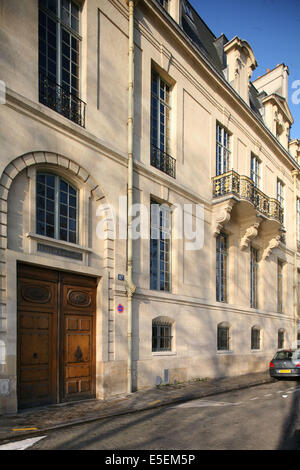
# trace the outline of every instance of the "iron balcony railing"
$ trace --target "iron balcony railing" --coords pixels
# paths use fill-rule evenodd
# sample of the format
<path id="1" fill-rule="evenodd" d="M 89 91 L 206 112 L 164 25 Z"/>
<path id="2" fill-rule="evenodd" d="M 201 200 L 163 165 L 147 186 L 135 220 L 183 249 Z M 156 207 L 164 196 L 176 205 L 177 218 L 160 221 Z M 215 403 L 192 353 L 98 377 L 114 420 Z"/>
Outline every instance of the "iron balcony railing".
<path id="1" fill-rule="evenodd" d="M 67 89 L 53 81 L 44 75 L 39 75 L 39 101 L 43 104 L 69 119 L 82 127 L 85 127 L 86 103 L 84 102 L 75 95 L 71 93 Z"/>
<path id="2" fill-rule="evenodd" d="M 152 145 L 151 148 L 151 165 L 167 174 L 171 177 L 176 178 L 176 160 L 172 157 L 158 148 Z"/>
<path id="3" fill-rule="evenodd" d="M 232 170 L 213 178 L 213 198 L 217 198 L 229 195 L 235 196 L 239 199 L 248 201 L 252 203 L 258 212 L 270 219 L 273 219 L 277 221 L 282 225 L 284 212 L 278 200 L 267 196 L 255 186 L 254 182 L 249 177 L 240 175 Z"/>

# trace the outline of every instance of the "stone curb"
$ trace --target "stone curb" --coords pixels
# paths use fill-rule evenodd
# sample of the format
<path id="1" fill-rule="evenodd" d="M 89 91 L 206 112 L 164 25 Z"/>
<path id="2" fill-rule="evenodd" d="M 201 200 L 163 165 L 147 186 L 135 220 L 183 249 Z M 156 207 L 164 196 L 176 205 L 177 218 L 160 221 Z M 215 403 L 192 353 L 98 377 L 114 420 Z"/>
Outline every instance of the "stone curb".
<path id="1" fill-rule="evenodd" d="M 11 441 L 16 441 L 31 437 L 35 437 L 52 431 L 97 421 L 111 417 L 122 416 L 152 409 L 156 409 L 173 404 L 177 404 L 196 399 L 220 394 L 249 388 L 273 382 L 271 377 L 243 384 L 241 384 L 219 387 L 212 390 L 194 392 L 189 394 L 189 393 L 176 397 L 168 397 L 164 400 L 151 405 L 147 404 L 143 404 L 132 409 L 113 409 L 102 413 L 101 416 L 87 416 L 87 417 L 75 420 L 71 420 L 54 426 L 48 426 L 32 431 L 27 431 L 16 434 L 9 433 L 6 437 L 0 437 L 0 445 L 5 444 Z"/>

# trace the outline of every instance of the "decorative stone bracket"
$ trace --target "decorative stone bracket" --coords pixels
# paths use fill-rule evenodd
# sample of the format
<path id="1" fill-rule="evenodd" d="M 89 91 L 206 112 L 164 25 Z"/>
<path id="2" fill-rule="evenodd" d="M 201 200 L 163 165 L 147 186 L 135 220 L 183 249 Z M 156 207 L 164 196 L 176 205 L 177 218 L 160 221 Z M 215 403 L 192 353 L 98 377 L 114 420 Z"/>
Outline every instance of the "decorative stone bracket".
<path id="1" fill-rule="evenodd" d="M 277 236 L 271 239 L 266 249 L 264 250 L 262 258 L 264 260 L 268 258 L 273 250 L 279 246 L 281 236 L 279 235 L 277 235 Z"/>
<path id="2" fill-rule="evenodd" d="M 261 222 L 261 220 L 259 220 L 256 222 L 248 228 L 247 229 L 244 235 L 241 240 L 240 244 L 240 248 L 241 250 L 245 250 L 249 245 L 249 244 L 253 239 L 257 237 L 258 233 L 258 229 Z"/>
<path id="3" fill-rule="evenodd" d="M 220 232 L 224 227 L 230 220 L 231 214 L 232 209 L 236 201 L 233 199 L 229 199 L 216 208 L 215 207 L 216 212 L 214 213 L 213 228 L 213 232 L 214 236 L 216 236 L 220 234 Z"/>

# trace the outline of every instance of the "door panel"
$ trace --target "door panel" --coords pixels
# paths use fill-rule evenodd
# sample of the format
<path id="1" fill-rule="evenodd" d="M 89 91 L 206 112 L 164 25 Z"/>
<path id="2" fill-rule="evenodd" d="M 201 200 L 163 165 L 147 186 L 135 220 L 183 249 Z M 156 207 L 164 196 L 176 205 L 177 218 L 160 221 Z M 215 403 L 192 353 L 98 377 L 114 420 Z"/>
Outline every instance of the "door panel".
<path id="1" fill-rule="evenodd" d="M 86 398 L 94 396 L 95 392 L 95 343 L 94 324 L 96 301 L 96 287 L 95 280 L 91 279 L 73 276 L 71 280 L 69 275 L 63 280 L 62 293 L 62 314 L 64 318 L 64 335 L 63 380 L 64 384 L 63 391 L 63 400 Z M 71 281 L 77 284 L 70 284 Z"/>
<path id="2" fill-rule="evenodd" d="M 20 408 L 42 405 L 56 402 L 57 394 L 57 326 L 58 304 L 57 292 L 58 280 L 57 274 L 51 281 L 41 280 L 40 270 L 19 267 L 18 272 L 18 391 L 18 402 Z"/>
<path id="3" fill-rule="evenodd" d="M 20 408 L 36 406 L 46 404 L 91 397 L 95 396 L 95 328 L 96 294 L 97 279 L 88 277 L 62 273 L 56 271 L 24 265 L 18 265 L 18 402 Z"/>

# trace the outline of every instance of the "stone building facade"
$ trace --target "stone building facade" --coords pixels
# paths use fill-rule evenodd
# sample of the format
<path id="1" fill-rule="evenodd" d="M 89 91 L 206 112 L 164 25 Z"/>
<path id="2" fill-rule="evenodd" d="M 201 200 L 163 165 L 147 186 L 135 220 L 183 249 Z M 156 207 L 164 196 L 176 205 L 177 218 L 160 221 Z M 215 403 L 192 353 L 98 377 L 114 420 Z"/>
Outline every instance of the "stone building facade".
<path id="1" fill-rule="evenodd" d="M 1 78 L 0 187 L 0 411 L 7 414 L 23 407 L 94 397 L 100 399 L 127 392 L 130 374 L 131 390 L 198 378 L 234 375 L 265 370 L 276 348 L 294 346 L 298 332 L 298 303 L 300 219 L 299 141 L 288 138 L 293 119 L 288 106 L 288 68 L 283 63 L 251 83 L 252 72 L 258 66 L 250 44 L 238 37 L 228 40 L 225 35 L 217 38 L 186 0 L 29 0 L 25 2 L 0 0 Z M 132 240 L 133 289 L 128 283 L 128 171 L 131 153 L 133 157 L 133 202 L 145 208 L 143 235 Z M 184 229 L 188 220 L 202 231 L 198 249 L 190 249 L 191 237 L 183 229 L 184 236 L 176 236 L 179 218 Z M 134 77 L 130 81 L 130 13 L 133 19 Z M 128 90 L 133 91 L 133 121 L 129 116 Z M 128 152 L 129 123 L 133 123 L 132 152 Z"/>

